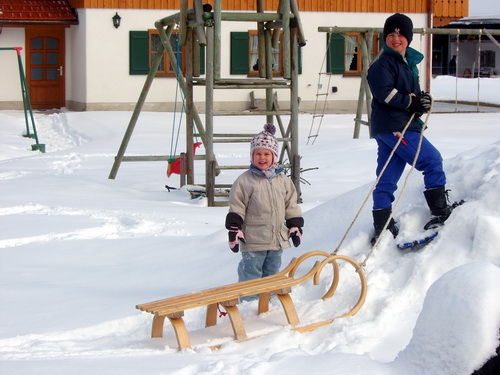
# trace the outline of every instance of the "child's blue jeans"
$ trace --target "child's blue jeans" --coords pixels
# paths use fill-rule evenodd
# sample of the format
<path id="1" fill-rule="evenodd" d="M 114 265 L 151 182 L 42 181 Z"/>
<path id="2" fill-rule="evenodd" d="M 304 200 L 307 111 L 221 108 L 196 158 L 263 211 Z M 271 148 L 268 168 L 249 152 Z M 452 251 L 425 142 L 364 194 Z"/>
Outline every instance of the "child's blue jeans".
<path id="1" fill-rule="evenodd" d="M 283 250 L 269 250 L 267 251 L 256 251 L 242 252 L 242 258 L 238 267 L 238 276 L 240 282 L 264 277 L 273 275 L 279 272 L 281 265 L 281 258 Z M 251 301 L 259 298 L 259 294 L 239 298 L 242 301 Z"/>

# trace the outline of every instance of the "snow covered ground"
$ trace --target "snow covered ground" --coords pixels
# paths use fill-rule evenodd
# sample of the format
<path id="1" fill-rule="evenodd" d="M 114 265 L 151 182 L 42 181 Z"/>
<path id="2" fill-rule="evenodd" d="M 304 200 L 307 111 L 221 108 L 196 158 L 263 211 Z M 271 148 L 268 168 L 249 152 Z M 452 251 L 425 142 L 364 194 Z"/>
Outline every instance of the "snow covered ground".
<path id="1" fill-rule="evenodd" d="M 135 310 L 137 304 L 235 282 L 239 256 L 227 248 L 227 234 L 223 226 L 227 208 L 207 208 L 205 199 L 191 199 L 185 188 L 168 192 L 164 185 L 178 186 L 178 175 L 166 179 L 164 162 L 123 163 L 115 180 L 107 179 L 131 112 L 64 112 L 56 114 L 35 114 L 40 142 L 46 145 L 46 154 L 30 151 L 34 140 L 20 136 L 25 130 L 24 114 L 19 111 L 0 111 L 0 187 L 0 373 L 12 375 L 51 374 L 178 374 L 342 374 L 469 375 L 496 352 L 500 322 L 500 231 L 500 123 L 498 113 L 438 113 L 431 115 L 426 136 L 442 151 L 452 200 L 466 199 L 467 203 L 457 208 L 437 238 L 421 252 L 401 253 L 390 236 L 385 236 L 365 265 L 368 287 L 367 300 L 358 313 L 306 334 L 291 331 L 280 307 L 274 304 L 270 312 L 257 317 L 255 302 L 240 305 L 249 336 L 267 334 L 245 343 L 233 343 L 228 317 L 221 318 L 217 327 L 204 330 L 204 309 L 187 310 L 185 319 L 194 347 L 178 353 L 172 327 L 166 321 L 163 339 L 150 339 L 152 315 Z M 284 251 L 284 266 L 291 258 L 312 250 L 335 251 L 374 182 L 376 145 L 364 127 L 360 139 L 352 140 L 353 114 L 326 115 L 317 142 L 306 146 L 312 115 L 300 114 L 302 168 L 308 184 L 301 184 L 305 223 L 303 245 Z M 338 294 L 328 301 L 318 300 L 325 285 L 304 284 L 291 292 L 303 324 L 330 319 L 342 313 L 358 298 L 359 284 L 351 267 L 343 267 Z M 178 116 L 170 113 L 142 113 L 126 154 L 169 154 Z M 422 175 L 414 171 L 395 214 L 401 226 L 400 239 L 414 237 L 429 216 L 422 193 Z M 339 250 L 361 263 L 368 256 L 371 231 L 371 198 Z M 260 132 L 263 118 L 216 118 L 216 132 Z M 249 161 L 249 147 L 245 144 L 216 144 L 215 153 L 221 164 L 243 164 Z M 433 82 L 433 94 L 440 100 L 454 100 L 453 77 L 440 77 Z M 482 80 L 482 102 L 498 103 L 499 79 Z M 203 183 L 204 165 L 196 161 L 196 183 Z M 217 182 L 231 182 L 239 172 L 224 172 Z M 222 344 L 220 350 L 210 351 L 207 345 Z M 177 152 L 183 151 L 184 142 L 182 132 Z M 474 84 L 474 79 L 460 84 Z"/>

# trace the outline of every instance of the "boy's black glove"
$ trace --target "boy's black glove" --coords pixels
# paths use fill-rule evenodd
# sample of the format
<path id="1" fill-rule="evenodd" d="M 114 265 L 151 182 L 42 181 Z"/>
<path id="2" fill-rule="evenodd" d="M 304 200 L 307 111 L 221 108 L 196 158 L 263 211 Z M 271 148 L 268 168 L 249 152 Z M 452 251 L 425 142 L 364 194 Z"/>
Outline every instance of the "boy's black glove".
<path id="1" fill-rule="evenodd" d="M 420 116 L 424 113 L 428 111 L 428 109 L 426 110 L 423 105 L 420 99 L 414 94 L 410 94 L 410 97 L 411 101 L 407 109 L 410 113 L 415 113 L 416 116 Z"/>
<path id="2" fill-rule="evenodd" d="M 239 249 L 239 241 L 245 242 L 245 240 L 243 232 L 237 227 L 231 227 L 228 232 L 229 244 L 230 249 L 235 253 L 238 253 Z"/>
<path id="3" fill-rule="evenodd" d="M 297 247 L 301 244 L 302 232 L 303 234 L 302 228 L 297 227 L 293 227 L 289 229 L 289 236 L 292 240 L 294 246 Z"/>
<path id="4" fill-rule="evenodd" d="M 422 105 L 425 111 L 425 113 L 427 112 L 431 109 L 432 103 L 432 98 L 430 94 L 425 92 L 421 92 L 420 94 L 417 94 L 417 97 Z"/>

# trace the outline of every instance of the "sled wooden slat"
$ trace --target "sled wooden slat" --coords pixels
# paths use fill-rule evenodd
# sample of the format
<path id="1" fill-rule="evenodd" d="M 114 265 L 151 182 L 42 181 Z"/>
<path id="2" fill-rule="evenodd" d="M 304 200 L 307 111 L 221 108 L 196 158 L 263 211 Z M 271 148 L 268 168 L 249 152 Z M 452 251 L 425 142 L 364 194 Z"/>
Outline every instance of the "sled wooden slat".
<path id="1" fill-rule="evenodd" d="M 191 348 L 189 336 L 183 318 L 185 310 L 206 306 L 206 315 L 205 326 L 209 327 L 217 324 L 219 306 L 225 309 L 231 322 L 235 340 L 239 342 L 249 339 L 238 306 L 239 298 L 252 295 L 259 294 L 258 315 L 269 311 L 269 300 L 271 295 L 275 294 L 282 305 L 288 324 L 295 328 L 300 322 L 296 309 L 290 294 L 293 287 L 312 278 L 317 285 L 320 271 L 328 264 L 332 264 L 335 275 L 330 288 L 323 298 L 330 298 L 333 294 L 338 283 L 338 270 L 337 259 L 346 260 L 356 268 L 357 263 L 345 257 L 333 255 L 319 251 L 315 251 L 302 255 L 299 259 L 294 258 L 284 270 L 273 276 L 237 283 L 142 304 L 135 306 L 140 310 L 154 315 L 151 334 L 153 338 L 162 338 L 165 318 L 169 319 L 174 329 L 179 349 Z M 304 260 L 313 256 L 324 256 L 325 258 L 322 262 L 316 261 L 310 270 L 301 277 L 294 277 L 298 267 Z M 358 311 L 364 301 L 366 294 L 366 284 L 362 270 L 357 269 L 362 284 L 360 297 L 356 305 L 345 316 L 351 315 Z M 296 331 L 305 332 L 315 328 L 300 328 Z M 318 327 L 324 325 L 319 322 Z"/>

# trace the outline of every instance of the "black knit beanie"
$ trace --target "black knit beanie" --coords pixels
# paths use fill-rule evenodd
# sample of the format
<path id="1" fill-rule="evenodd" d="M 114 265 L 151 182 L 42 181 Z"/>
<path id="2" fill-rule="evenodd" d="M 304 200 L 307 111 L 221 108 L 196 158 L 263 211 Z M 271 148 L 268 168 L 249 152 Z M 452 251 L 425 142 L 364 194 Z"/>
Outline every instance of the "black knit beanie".
<path id="1" fill-rule="evenodd" d="M 404 36 L 408 40 L 408 44 L 410 44 L 413 38 L 413 24 L 410 18 L 403 14 L 399 13 L 395 13 L 395 14 L 391 16 L 385 21 L 383 33 L 384 43 L 388 35 L 394 32 L 396 32 Z"/>

